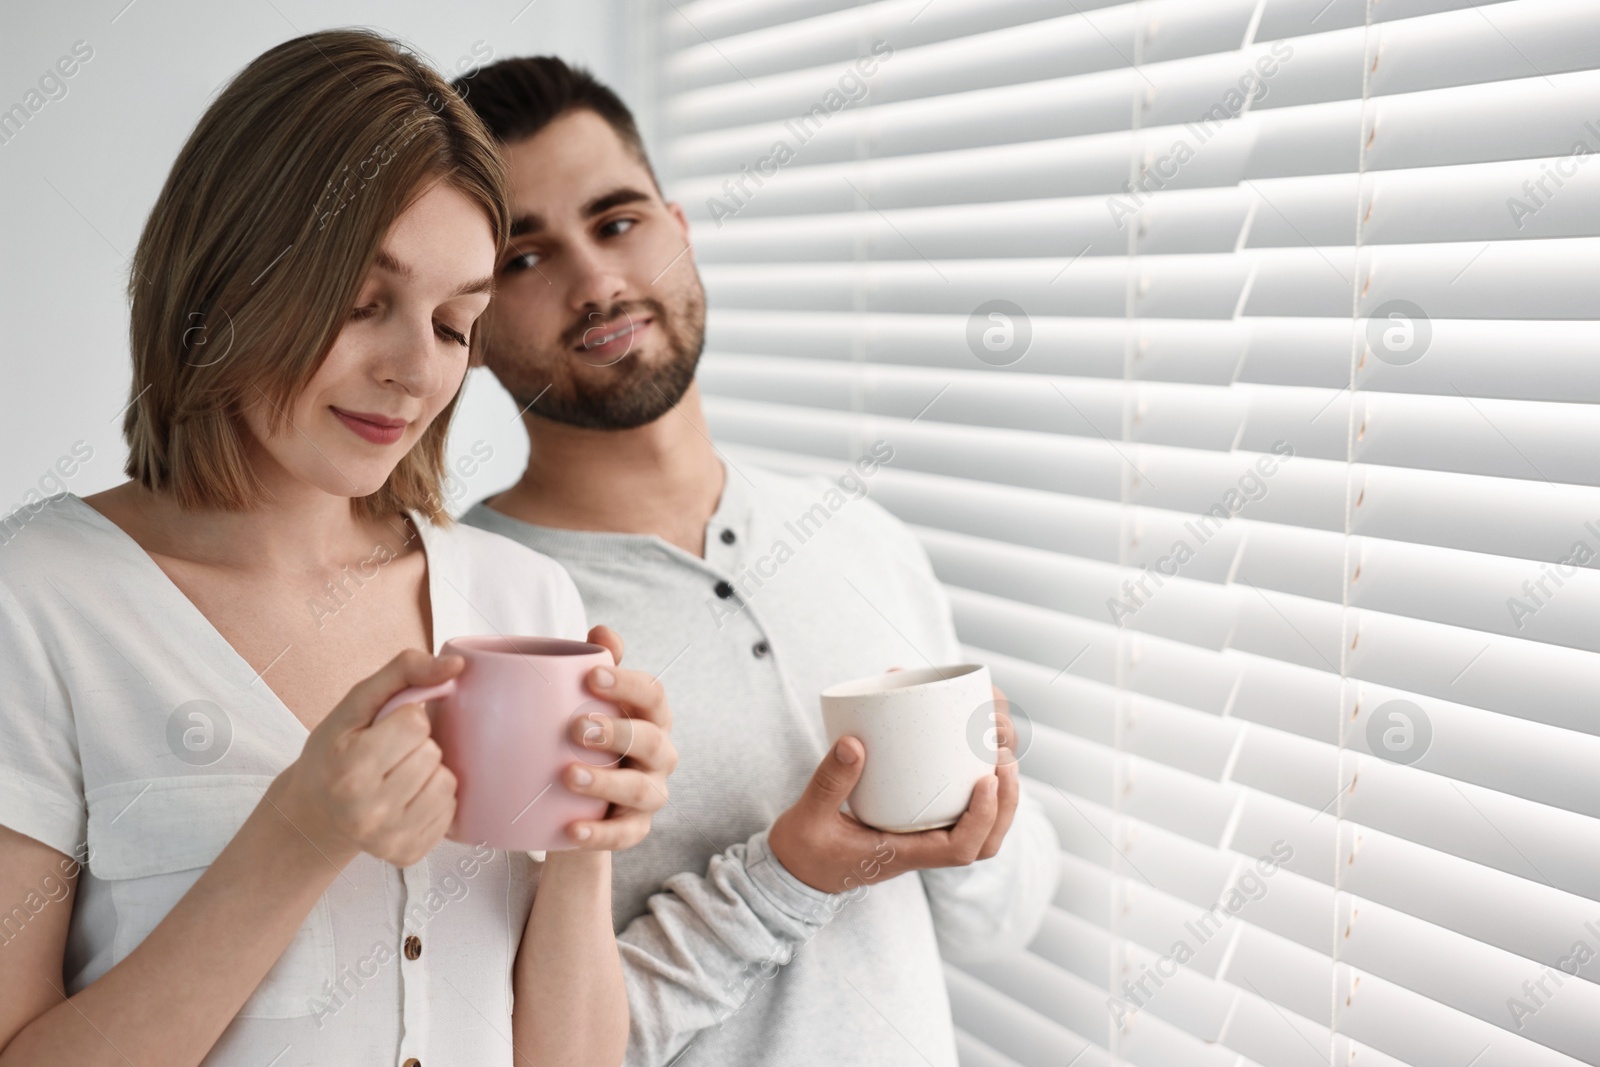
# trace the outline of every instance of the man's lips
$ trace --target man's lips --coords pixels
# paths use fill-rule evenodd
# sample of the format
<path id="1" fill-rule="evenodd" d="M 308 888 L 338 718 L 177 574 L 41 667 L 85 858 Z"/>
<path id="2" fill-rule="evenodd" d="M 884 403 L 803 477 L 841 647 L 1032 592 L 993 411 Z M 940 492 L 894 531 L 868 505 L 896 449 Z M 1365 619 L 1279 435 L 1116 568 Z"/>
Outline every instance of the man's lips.
<path id="1" fill-rule="evenodd" d="M 634 320 L 627 319 L 602 326 L 592 327 L 586 331 L 582 342 L 574 348 L 587 359 L 614 360 L 629 352 L 640 337 L 653 324 L 653 319 L 647 317 Z"/>
<path id="2" fill-rule="evenodd" d="M 347 427 L 367 441 L 377 444 L 391 444 L 400 439 L 407 425 L 406 420 L 392 418 L 378 414 L 349 412 L 332 406 L 332 411 Z"/>

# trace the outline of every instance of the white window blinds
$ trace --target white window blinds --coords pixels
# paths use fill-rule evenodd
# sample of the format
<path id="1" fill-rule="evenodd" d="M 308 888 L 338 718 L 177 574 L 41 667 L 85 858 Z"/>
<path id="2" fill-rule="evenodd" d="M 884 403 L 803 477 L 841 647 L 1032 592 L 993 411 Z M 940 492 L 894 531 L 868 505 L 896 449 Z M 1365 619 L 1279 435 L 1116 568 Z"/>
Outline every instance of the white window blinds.
<path id="1" fill-rule="evenodd" d="M 1028 952 L 947 973 L 965 1067 L 1126 1064 L 1473 1067 L 1600 1063 L 1600 425 L 1600 7 L 1591 0 L 886 0 L 700 0 L 663 7 L 658 164 L 690 216 L 712 310 L 702 379 L 715 432 L 733 461 L 836 475 L 880 438 L 895 450 L 872 493 L 919 535 L 953 601 L 961 637 L 1034 723 L 1024 768 L 1063 840 L 1062 888 Z"/>

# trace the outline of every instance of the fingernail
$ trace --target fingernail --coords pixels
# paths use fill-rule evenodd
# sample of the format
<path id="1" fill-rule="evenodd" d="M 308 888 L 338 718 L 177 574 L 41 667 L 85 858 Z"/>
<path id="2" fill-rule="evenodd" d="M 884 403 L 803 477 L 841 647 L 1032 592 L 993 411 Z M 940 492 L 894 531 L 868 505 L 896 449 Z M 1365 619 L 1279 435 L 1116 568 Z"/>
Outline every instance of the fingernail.
<path id="1" fill-rule="evenodd" d="M 853 764 L 857 758 L 855 753 L 853 747 L 847 745 L 841 740 L 836 747 L 836 756 L 841 763 L 848 764 Z"/>
<path id="2" fill-rule="evenodd" d="M 573 777 L 574 783 L 580 786 L 585 786 L 589 784 L 593 781 L 593 775 L 589 770 L 581 768 L 574 772 Z"/>
<path id="3" fill-rule="evenodd" d="M 580 826 L 573 831 L 572 836 L 576 839 L 581 841 L 590 838 L 591 834 L 590 828 L 585 826 Z"/>
<path id="4" fill-rule="evenodd" d="M 599 667 L 594 670 L 592 677 L 595 685 L 600 688 L 611 688 L 615 683 L 615 675 L 610 669 L 603 667 Z"/>

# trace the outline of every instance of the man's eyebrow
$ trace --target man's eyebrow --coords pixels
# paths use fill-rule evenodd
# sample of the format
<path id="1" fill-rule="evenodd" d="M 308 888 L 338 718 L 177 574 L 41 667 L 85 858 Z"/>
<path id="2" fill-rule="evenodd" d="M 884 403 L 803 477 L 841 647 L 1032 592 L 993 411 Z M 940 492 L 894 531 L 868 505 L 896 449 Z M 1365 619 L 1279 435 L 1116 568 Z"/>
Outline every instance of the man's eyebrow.
<path id="1" fill-rule="evenodd" d="M 618 206 L 650 199 L 649 194 L 631 187 L 620 187 L 589 201 L 582 209 L 582 215 L 586 218 L 592 218 Z M 545 229 L 545 220 L 534 212 L 513 217 L 510 226 L 509 236 L 513 238 L 537 233 Z"/>
<path id="2" fill-rule="evenodd" d="M 592 218 L 622 205 L 651 199 L 646 192 L 630 187 L 621 187 L 596 198 L 584 205 L 582 213 L 585 218 Z"/>
<path id="3" fill-rule="evenodd" d="M 375 258 L 376 266 L 406 279 L 413 279 L 415 272 L 409 265 L 400 261 L 385 250 L 380 249 Z M 480 293 L 492 293 L 494 288 L 494 280 L 492 276 L 488 276 L 464 283 L 453 290 L 447 299 Z"/>

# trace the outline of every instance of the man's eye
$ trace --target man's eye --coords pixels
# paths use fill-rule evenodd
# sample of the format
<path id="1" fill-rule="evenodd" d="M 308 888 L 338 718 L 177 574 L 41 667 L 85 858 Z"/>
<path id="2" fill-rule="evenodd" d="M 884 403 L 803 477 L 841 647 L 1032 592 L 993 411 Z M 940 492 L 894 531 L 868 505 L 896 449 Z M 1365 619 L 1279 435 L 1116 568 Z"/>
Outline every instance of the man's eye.
<path id="1" fill-rule="evenodd" d="M 502 269 L 502 274 L 513 274 L 536 266 L 540 258 L 536 252 L 526 252 L 515 256 L 508 260 Z"/>
<path id="2" fill-rule="evenodd" d="M 606 223 L 600 229 L 601 236 L 619 236 L 632 228 L 637 220 L 629 218 L 621 218 Z"/>

